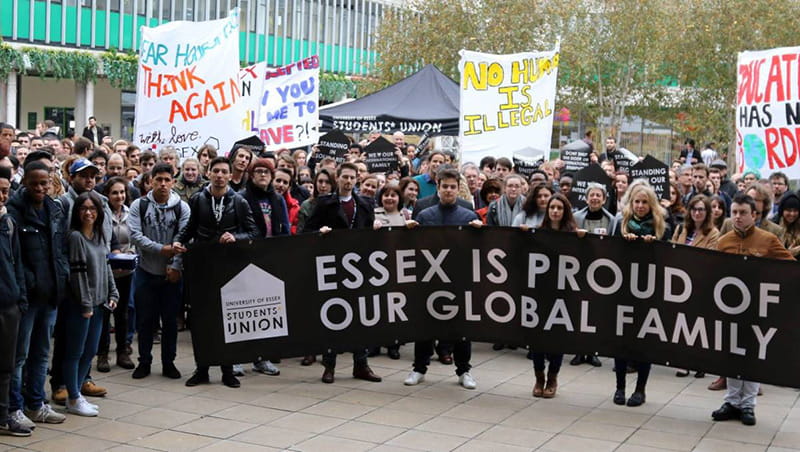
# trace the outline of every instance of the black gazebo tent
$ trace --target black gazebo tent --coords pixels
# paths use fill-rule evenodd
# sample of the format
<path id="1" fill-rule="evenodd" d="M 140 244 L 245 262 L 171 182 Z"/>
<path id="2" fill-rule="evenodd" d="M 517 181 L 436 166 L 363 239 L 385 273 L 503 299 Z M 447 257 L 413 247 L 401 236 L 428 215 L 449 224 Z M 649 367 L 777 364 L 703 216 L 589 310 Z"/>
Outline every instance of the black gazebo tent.
<path id="1" fill-rule="evenodd" d="M 372 94 L 345 104 L 319 109 L 323 132 L 336 129 L 348 132 L 368 132 L 376 130 L 382 133 L 392 133 L 396 131 L 418 135 L 459 135 L 459 85 L 444 74 L 431 64 L 426 66 L 416 73 L 392 85 Z"/>

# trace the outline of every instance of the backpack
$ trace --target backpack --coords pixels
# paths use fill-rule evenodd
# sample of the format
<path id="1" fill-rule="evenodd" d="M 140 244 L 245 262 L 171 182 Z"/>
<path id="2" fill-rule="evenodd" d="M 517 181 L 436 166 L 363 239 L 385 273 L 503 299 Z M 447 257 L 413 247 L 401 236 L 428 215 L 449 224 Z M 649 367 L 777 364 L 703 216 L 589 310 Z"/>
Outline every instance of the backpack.
<path id="1" fill-rule="evenodd" d="M 177 237 L 179 231 L 180 225 L 180 219 L 182 215 L 182 203 L 180 200 L 176 205 L 169 209 L 175 210 L 176 220 L 173 229 L 173 238 Z M 140 215 L 142 219 L 142 226 L 144 226 L 147 219 L 146 213 L 148 208 L 150 204 L 150 200 L 146 196 L 140 197 L 139 205 L 139 209 Z"/>

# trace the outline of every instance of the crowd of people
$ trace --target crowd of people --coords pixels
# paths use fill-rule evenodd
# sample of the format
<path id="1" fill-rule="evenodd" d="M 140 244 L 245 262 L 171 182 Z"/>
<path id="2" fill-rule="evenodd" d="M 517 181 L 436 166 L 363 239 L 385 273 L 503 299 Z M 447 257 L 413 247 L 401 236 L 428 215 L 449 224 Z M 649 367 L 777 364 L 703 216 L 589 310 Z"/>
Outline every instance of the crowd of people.
<path id="1" fill-rule="evenodd" d="M 669 198 L 660 200 L 646 180 L 632 180 L 621 164 L 613 137 L 606 140 L 604 152 L 589 155 L 615 181 L 611 187 L 598 183 L 587 184 L 584 208 L 574 209 L 570 200 L 574 176 L 565 172 L 561 160 L 547 161 L 529 174 L 518 174 L 509 158 L 484 157 L 479 163 L 458 163 L 455 153 L 415 148 L 400 131 L 391 136 L 396 147 L 397 171 L 369 173 L 363 148 L 381 134 L 373 131 L 364 141 L 352 143 L 343 161 L 321 156 L 317 148 L 256 153 L 247 145 L 235 145 L 226 157 L 210 146 L 203 146 L 190 158 L 169 146 L 143 151 L 134 144 L 104 136 L 94 128 L 74 140 L 62 140 L 52 132 L 30 133 L 0 123 L 0 290 L 4 295 L 0 311 L 0 433 L 27 437 L 38 423 L 61 423 L 66 415 L 49 404 L 66 405 L 66 414 L 97 416 L 100 408 L 85 398 L 105 396 L 108 391 L 93 382 L 92 372 L 109 372 L 112 365 L 131 370 L 132 379 L 148 378 L 153 370 L 153 344 L 160 343 L 160 372 L 166 378 L 182 379 L 175 365 L 178 331 L 191 327 L 191 301 L 182 298 L 182 254 L 201 241 L 223 243 L 343 229 L 414 228 L 432 225 L 501 226 L 620 236 L 627 240 L 662 241 L 735 253 L 790 259 L 800 253 L 800 196 L 790 190 L 786 176 L 778 172 L 763 180 L 754 171 L 728 178 L 726 162 L 716 159 L 704 164 L 692 141 L 671 168 Z M 404 383 L 411 386 L 422 382 L 435 351 L 441 363 L 454 365 L 459 384 L 468 390 L 478 387 L 471 370 L 471 342 L 415 342 L 412 369 Z M 739 419 L 746 425 L 755 425 L 754 406 L 759 383 L 720 377 L 709 389 L 727 389 L 724 405 L 711 416 L 716 420 Z M 633 407 L 644 404 L 651 363 L 613 359 L 617 382 L 612 402 Z M 555 398 L 563 355 L 533 349 L 528 351 L 535 373 L 533 397 Z M 368 358 L 380 353 L 382 343 L 353 351 L 353 378 L 381 382 L 368 364 Z M 244 365 L 220 366 L 223 385 L 239 388 Z M 279 376 L 277 356 L 253 361 L 253 372 Z M 323 383 L 335 382 L 336 353 L 322 355 Z M 191 386 L 210 383 L 210 368 L 198 365 L 185 384 Z M 569 364 L 602 366 L 597 356 L 588 352 L 576 355 Z M 637 373 L 635 390 L 627 397 L 625 376 Z M 400 359 L 399 345 L 388 346 L 388 357 Z M 301 365 L 313 365 L 317 356 L 303 356 Z M 689 370 L 679 369 L 677 376 L 689 376 Z M 49 373 L 50 399 L 45 392 Z M 494 344 L 495 351 L 508 345 Z"/>

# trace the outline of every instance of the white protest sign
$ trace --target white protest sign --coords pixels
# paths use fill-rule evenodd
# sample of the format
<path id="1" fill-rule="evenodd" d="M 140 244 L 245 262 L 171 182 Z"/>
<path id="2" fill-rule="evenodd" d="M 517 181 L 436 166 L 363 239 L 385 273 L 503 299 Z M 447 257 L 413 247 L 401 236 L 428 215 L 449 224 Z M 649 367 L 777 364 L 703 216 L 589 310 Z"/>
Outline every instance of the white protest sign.
<path id="1" fill-rule="evenodd" d="M 246 136 L 259 135 L 260 131 L 258 127 L 258 118 L 261 99 L 263 96 L 263 81 L 268 67 L 266 62 L 260 62 L 253 65 L 242 68 L 239 72 L 239 77 L 242 87 L 242 108 L 241 127 L 242 133 Z"/>
<path id="2" fill-rule="evenodd" d="M 461 73 L 460 87 L 461 91 L 459 120 L 462 161 L 478 162 L 484 156 L 512 158 L 514 154 L 532 157 L 532 152 L 548 154 L 550 149 L 559 57 L 559 51 L 557 46 L 554 51 L 495 55 L 462 50 L 459 65 Z"/>
<path id="3" fill-rule="evenodd" d="M 739 53 L 737 67 L 736 140 L 736 172 L 742 173 L 752 169 L 760 173 L 760 177 L 765 178 L 774 172 L 783 172 L 791 179 L 800 179 L 800 59 L 800 46 Z"/>
<path id="4" fill-rule="evenodd" d="M 265 145 L 265 149 L 273 151 L 283 148 L 293 148 L 316 144 L 319 137 L 319 58 L 314 56 L 274 70 L 267 69 L 263 83 L 257 126 L 258 134 Z"/>
<path id="5" fill-rule="evenodd" d="M 136 117 L 134 140 L 142 149 L 158 149 L 169 144 L 178 149 L 181 158 L 195 156 L 197 149 L 204 144 L 211 144 L 220 149 L 228 148 L 245 134 L 240 131 L 240 122 L 243 115 L 241 107 L 241 87 L 239 79 L 239 9 L 229 11 L 228 17 L 219 20 L 200 22 L 175 21 L 154 28 L 142 27 L 137 82 Z"/>

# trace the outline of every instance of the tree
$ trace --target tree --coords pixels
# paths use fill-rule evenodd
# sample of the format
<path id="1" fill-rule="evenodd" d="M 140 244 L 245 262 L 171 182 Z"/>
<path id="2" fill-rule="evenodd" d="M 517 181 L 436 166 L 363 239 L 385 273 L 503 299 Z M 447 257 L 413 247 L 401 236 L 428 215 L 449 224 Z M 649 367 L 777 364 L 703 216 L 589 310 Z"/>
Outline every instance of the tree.
<path id="1" fill-rule="evenodd" d="M 561 36 L 558 103 L 577 111 L 583 111 L 592 120 L 605 119 L 610 130 L 618 133 L 628 105 L 634 103 L 647 106 L 660 105 L 665 94 L 663 58 L 663 41 L 672 20 L 667 9 L 658 0 L 609 0 L 604 2 L 564 0 L 555 0 L 534 2 L 518 0 L 486 0 L 475 2 L 444 0 L 413 0 L 408 10 L 387 17 L 377 37 L 377 50 L 381 56 L 371 72 L 379 78 L 382 85 L 394 83 L 425 64 L 432 63 L 458 81 L 458 50 L 465 49 L 498 54 L 551 49 Z"/>
<path id="2" fill-rule="evenodd" d="M 766 0 L 694 0 L 686 2 L 675 2 L 676 13 L 685 20 L 674 36 L 666 59 L 674 69 L 675 75 L 682 88 L 681 92 L 680 109 L 689 116 L 684 127 L 690 127 L 693 134 L 711 141 L 734 144 L 735 132 L 736 65 L 739 52 L 797 45 L 796 32 L 796 18 L 800 13 L 800 3 L 796 0 L 777 2 Z"/>
<path id="3" fill-rule="evenodd" d="M 455 80 L 459 79 L 458 63 L 460 50 L 465 49 L 491 53 L 510 53 L 551 48 L 556 38 L 550 33 L 538 2 L 518 0 L 485 0 L 476 2 L 463 0 L 411 0 L 405 9 L 386 14 L 377 37 L 376 50 L 380 56 L 371 71 L 377 80 L 378 87 L 389 85 L 409 75 L 427 64 L 434 64 L 446 74 Z"/>

